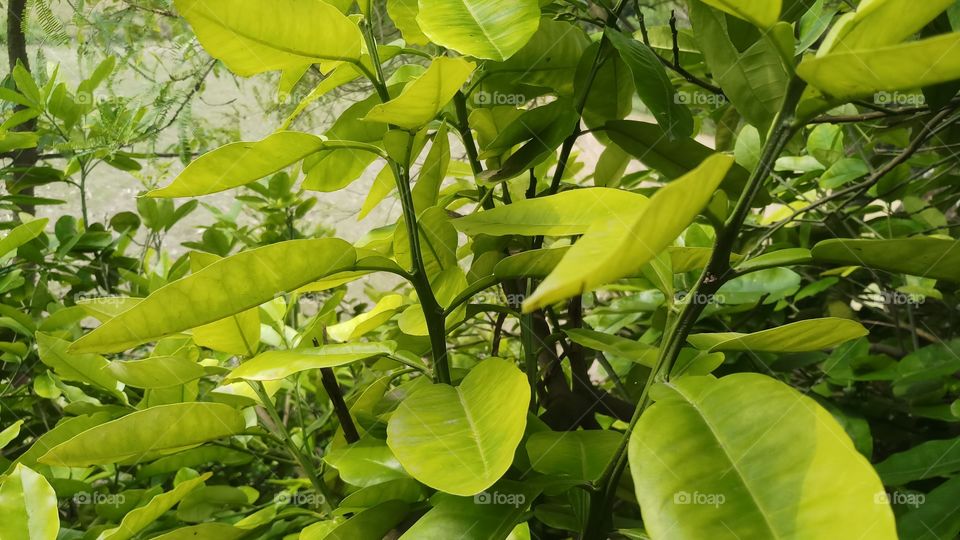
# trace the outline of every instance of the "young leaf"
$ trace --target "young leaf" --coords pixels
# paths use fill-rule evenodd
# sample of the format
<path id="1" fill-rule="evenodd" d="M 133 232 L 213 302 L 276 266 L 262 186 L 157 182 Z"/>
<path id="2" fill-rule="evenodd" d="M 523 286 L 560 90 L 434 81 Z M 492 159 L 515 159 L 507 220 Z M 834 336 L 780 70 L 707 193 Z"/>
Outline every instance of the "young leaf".
<path id="1" fill-rule="evenodd" d="M 260 381 L 281 379 L 302 371 L 327 367 L 334 367 L 391 353 L 396 350 L 396 344 L 389 342 L 380 343 L 357 343 L 329 344 L 316 348 L 270 351 L 261 354 L 245 362 L 231 372 L 225 379 L 229 380 L 239 379 Z"/>
<path id="2" fill-rule="evenodd" d="M 8 426 L 1 431 L 0 432 L 0 451 L 5 447 L 19 435 L 23 420 L 21 419 Z"/>
<path id="3" fill-rule="evenodd" d="M 53 489 L 43 476 L 19 463 L 13 470 L 0 484 L 0 521 L 4 540 L 53 540 L 57 538 L 60 525 L 57 503 L 57 497 Z"/>
<path id="4" fill-rule="evenodd" d="M 689 336 L 688 341 L 699 349 L 709 351 L 739 351 L 793 353 L 816 351 L 831 348 L 851 340 L 868 335 L 869 331 L 856 321 L 837 318 L 820 318 L 800 321 L 774 328 L 748 334 L 732 332 L 722 333 L 696 334 Z"/>
<path id="5" fill-rule="evenodd" d="M 278 0 L 268 5 L 256 0 L 175 0 L 176 9 L 190 23 L 200 42 L 210 55 L 224 62 L 230 70 L 241 76 L 249 76 L 267 71 L 298 67 L 323 61 L 344 61 L 359 60 L 363 38 L 356 24 L 331 5 L 319 0 L 304 2 L 293 0 Z"/>
<path id="6" fill-rule="evenodd" d="M 375 329 L 388 320 L 403 306 L 404 300 L 402 295 L 391 294 L 382 297 L 371 310 L 346 321 L 328 327 L 327 331 L 333 339 L 344 342 L 356 339 Z"/>
<path id="7" fill-rule="evenodd" d="M 782 9 L 782 0 L 702 0 L 703 2 L 732 15 L 752 23 L 764 29 L 768 28 L 777 23 Z"/>
<path id="8" fill-rule="evenodd" d="M 198 444 L 241 433 L 246 428 L 243 415 L 232 407 L 217 403 L 187 402 L 158 406 L 134 412 L 115 420 L 95 426 L 52 448 L 39 459 L 40 463 L 59 466 L 78 467 L 101 464 L 108 464 L 131 460 L 136 461 L 154 452 L 175 449 Z"/>
<path id="9" fill-rule="evenodd" d="M 554 270 L 523 303 L 523 310 L 528 312 L 547 306 L 554 302 L 580 294 L 639 271 L 643 266 L 665 249 L 688 227 L 708 203 L 733 164 L 733 157 L 718 154 L 708 159 L 687 175 L 658 190 L 644 208 L 632 215 L 610 215 L 592 225 L 568 252 Z"/>
<path id="10" fill-rule="evenodd" d="M 506 3 L 487 0 L 419 0 L 419 10 L 417 21 L 424 34 L 437 44 L 476 58 L 504 61 L 524 46 L 537 30 L 540 20 L 539 0 L 517 0 Z"/>
<path id="11" fill-rule="evenodd" d="M 642 210 L 647 205 L 647 198 L 641 195 L 622 190 L 609 188 L 585 188 L 563 192 L 546 197 L 517 201 L 512 204 L 473 214 L 453 221 L 458 230 L 470 236 L 482 234 L 500 236 L 516 234 L 530 236 L 563 236 L 583 234 L 597 221 L 611 215 L 624 217 Z"/>
<path id="12" fill-rule="evenodd" d="M 812 255 L 816 261 L 855 266 L 863 266 L 868 268 L 956 282 L 960 281 L 960 242 L 950 239 L 914 237 L 887 240 L 847 239 L 837 239 L 822 241 L 813 248 Z"/>
<path id="13" fill-rule="evenodd" d="M 918 32 L 941 13 L 953 4 L 956 0 L 928 0 L 924 2 L 916 2 L 912 0 L 872 0 L 861 2 L 856 12 L 847 14 L 837 21 L 820 48 L 819 56 L 875 48 L 899 43 Z"/>
<path id="14" fill-rule="evenodd" d="M 657 55 L 643 43 L 635 40 L 615 30 L 607 28 L 605 33 L 631 71 L 636 89 L 640 97 L 657 119 L 659 125 L 672 139 L 688 137 L 693 133 L 693 119 L 689 110 L 677 100 L 677 93 Z"/>
<path id="15" fill-rule="evenodd" d="M 166 285 L 118 316 L 106 322 L 74 343 L 69 350 L 76 352 L 120 352 L 142 343 L 219 320 L 257 306 L 271 299 L 279 292 L 290 291 L 326 276 L 348 269 L 355 263 L 356 253 L 352 246 L 339 239 L 327 238 L 286 241 L 243 252 L 213 263 L 196 273 Z"/>
<path id="16" fill-rule="evenodd" d="M 525 376 L 514 364 L 498 358 L 492 358 L 477 364 L 456 388 L 443 384 L 435 384 L 421 388 L 405 399 L 391 417 L 387 429 L 387 443 L 405 469 L 416 479 L 433 488 L 456 495 L 472 496 L 493 485 L 509 468 L 526 426 L 526 415 L 530 399 L 530 389 Z"/>
<path id="17" fill-rule="evenodd" d="M 905 91 L 960 79 L 960 56 L 956 52 L 960 46 L 960 31 L 944 35 L 907 43 L 876 48 L 831 53 L 821 57 L 805 59 L 797 68 L 797 74 L 816 88 L 835 99 L 846 100 L 873 95 L 881 91 Z"/>
<path id="18" fill-rule="evenodd" d="M 458 57 L 439 57 L 434 59 L 429 68 L 418 78 L 410 82 L 399 96 L 385 103 L 375 105 L 363 120 L 389 124 L 412 130 L 420 127 L 433 120 L 440 111 L 469 78 L 475 67 L 474 63 Z"/>
<path id="19" fill-rule="evenodd" d="M 696 539 L 731 536 L 755 539 L 860 537 L 867 531 L 872 539 L 887 540 L 897 539 L 893 514 L 888 504 L 877 504 L 876 497 L 884 488 L 867 460 L 861 455 L 832 415 L 812 400 L 776 380 L 758 374 L 742 373 L 716 380 L 711 377 L 686 377 L 659 388 L 660 399 L 644 413 L 630 439 L 629 462 L 646 529 L 651 538 Z"/>

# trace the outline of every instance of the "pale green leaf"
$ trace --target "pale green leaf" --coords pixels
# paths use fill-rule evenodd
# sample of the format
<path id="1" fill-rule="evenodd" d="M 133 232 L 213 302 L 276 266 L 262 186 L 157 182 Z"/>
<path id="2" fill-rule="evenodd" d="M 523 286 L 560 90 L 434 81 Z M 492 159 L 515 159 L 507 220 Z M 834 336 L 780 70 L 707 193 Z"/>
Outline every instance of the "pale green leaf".
<path id="1" fill-rule="evenodd" d="M 60 524 L 56 494 L 44 476 L 19 463 L 0 485 L 0 531 L 4 540 L 53 540 L 57 538 Z"/>
<path id="2" fill-rule="evenodd" d="M 437 57 L 431 64 L 424 74 L 409 83 L 400 95 L 386 103 L 375 105 L 366 116 L 364 120 L 389 124 L 408 129 L 414 129 L 426 124 L 435 118 L 440 111 L 452 98 L 468 79 L 476 66 L 474 63 L 458 57 Z"/>
<path id="3" fill-rule="evenodd" d="M 492 0 L 419 0 L 419 10 L 417 21 L 424 34 L 437 44 L 457 51 L 465 55 L 477 58 L 501 61 L 506 60 L 524 46 L 537 30 L 540 20 L 540 8 L 538 0 L 514 0 L 508 3 Z"/>
<path id="4" fill-rule="evenodd" d="M 102 532 L 96 540 L 127 540 L 133 537 L 153 523 L 190 493 L 201 486 L 213 473 L 206 473 L 198 477 L 184 481 L 176 485 L 173 490 L 157 495 L 145 504 L 131 511 L 124 517 L 119 526 Z"/>
<path id="5" fill-rule="evenodd" d="M 331 338 L 344 342 L 353 340 L 362 336 L 367 333 L 372 331 L 391 318 L 404 303 L 403 295 L 396 294 L 389 294 L 380 299 L 372 309 L 351 319 L 327 327 L 327 331 Z"/>
<path id="6" fill-rule="evenodd" d="M 317 348 L 311 348 L 271 351 L 263 353 L 245 362 L 231 372 L 226 378 L 230 380 L 238 379 L 262 381 L 282 379 L 299 372 L 314 369 L 338 366 L 392 353 L 396 348 L 395 344 L 388 342 L 380 343 L 351 343 L 323 345 Z"/>
<path id="7" fill-rule="evenodd" d="M 688 337 L 688 341 L 700 350 L 715 351 L 737 351 L 791 353 L 815 351 L 831 348 L 851 340 L 868 335 L 869 331 L 856 321 L 837 318 L 820 318 L 800 321 L 774 328 L 748 334 L 732 332 L 722 333 L 694 334 Z"/>
<path id="8" fill-rule="evenodd" d="M 42 218 L 18 225 L 3 237 L 0 241 L 0 257 L 28 242 L 43 233 L 45 227 L 50 219 Z"/>
<path id="9" fill-rule="evenodd" d="M 781 0 L 702 0 L 703 2 L 732 15 L 752 23 L 764 29 L 771 27 L 778 22 L 782 6 Z"/>

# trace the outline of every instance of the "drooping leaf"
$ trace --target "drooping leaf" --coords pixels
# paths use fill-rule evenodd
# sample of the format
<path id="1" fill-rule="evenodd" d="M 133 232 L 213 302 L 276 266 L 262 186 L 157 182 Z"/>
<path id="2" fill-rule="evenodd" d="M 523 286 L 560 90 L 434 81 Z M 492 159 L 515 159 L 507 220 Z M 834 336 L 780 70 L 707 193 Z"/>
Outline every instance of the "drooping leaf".
<path id="1" fill-rule="evenodd" d="M 724 333 L 696 334 L 689 336 L 688 341 L 701 350 L 714 351 L 743 351 L 789 353 L 815 351 L 834 347 L 845 342 L 868 335 L 869 331 L 856 321 L 836 318 L 820 318 L 800 321 L 774 328 L 748 334 L 732 332 Z"/>
<path id="2" fill-rule="evenodd" d="M 582 346 L 619 357 L 627 358 L 640 364 L 652 368 L 657 360 L 658 348 L 629 339 L 614 335 L 581 328 L 563 330 L 571 340 Z"/>
<path id="3" fill-rule="evenodd" d="M 267 351 L 243 363 L 228 374 L 227 379 L 238 379 L 262 381 L 282 379 L 302 371 L 327 367 L 333 367 L 392 353 L 396 348 L 395 344 L 388 342 L 381 343 L 348 343 L 323 345 L 317 348 Z"/>
<path id="4" fill-rule="evenodd" d="M 276 293 L 293 290 L 328 275 L 345 270 L 355 263 L 356 253 L 352 246 L 339 239 L 328 238 L 286 241 L 243 252 L 213 263 L 196 273 L 162 287 L 145 299 L 75 342 L 69 350 L 79 352 L 118 352 L 148 341 L 216 321 L 257 306 L 273 298 Z"/>
<path id="5" fill-rule="evenodd" d="M 186 402 L 147 408 L 91 428 L 52 448 L 39 459 L 41 463 L 52 465 L 81 467 L 97 464 L 106 464 L 139 459 L 151 452 L 180 448 L 238 434 L 245 429 L 245 421 L 241 413 L 232 407 L 218 403 Z M 143 426 L 154 426 L 144 430 Z"/>
<path id="6" fill-rule="evenodd" d="M 518 0 L 506 3 L 489 0 L 419 0 L 419 10 L 417 21 L 424 34 L 437 44 L 476 58 L 504 61 L 524 46 L 537 30 L 540 19 L 539 0 Z"/>
<path id="7" fill-rule="evenodd" d="M 876 469 L 885 484 L 891 486 L 901 486 L 911 482 L 933 478 L 950 476 L 960 472 L 960 439 L 944 439 L 927 441 L 905 451 L 894 454 L 876 465 Z"/>
<path id="8" fill-rule="evenodd" d="M 267 71 L 291 68 L 327 61 L 344 61 L 359 60 L 363 38 L 357 25 L 334 7 L 320 0 L 305 1 L 283 0 L 268 4 L 252 0 L 175 0 L 177 11 L 190 23 L 200 42 L 210 55 L 222 61 L 235 73 L 241 76 L 249 76 Z"/>
<path id="9" fill-rule="evenodd" d="M 158 356 L 140 360 L 114 361 L 109 363 L 105 368 L 113 377 L 127 385 L 138 388 L 163 388 L 181 385 L 203 377 L 206 373 L 202 366 L 192 360 L 180 355 L 171 355 L 167 356 Z"/>
<path id="10" fill-rule="evenodd" d="M 656 389 L 657 402 L 644 413 L 632 435 L 629 450 L 631 470 L 646 529 L 651 538 L 697 539 L 735 535 L 741 538 L 763 539 L 859 537 L 868 531 L 871 539 L 897 539 L 892 510 L 875 499 L 884 490 L 871 465 L 857 450 L 837 421 L 813 400 L 764 375 L 742 373 L 716 380 L 711 377 L 686 377 Z"/>
<path id="11" fill-rule="evenodd" d="M 816 261 L 854 266 L 864 266 L 868 268 L 952 281 L 960 281 L 960 241 L 930 237 L 914 237 L 910 238 L 883 240 L 851 239 L 837 239 L 822 241 L 813 248 L 812 255 Z"/>
<path id="12" fill-rule="evenodd" d="M 81 382 L 105 389 L 119 397 L 122 387 L 111 373 L 103 370 L 108 366 L 108 361 L 100 355 L 94 354 L 76 354 L 69 350 L 69 342 L 41 332 L 36 332 L 36 337 L 39 357 L 43 363 L 53 368 L 56 373 L 63 379 Z"/>
<path id="13" fill-rule="evenodd" d="M 0 526 L 4 540 L 55 540 L 58 535 L 60 522 L 57 505 L 57 496 L 45 477 L 19 463 L 3 480 L 0 486 Z"/>
<path id="14" fill-rule="evenodd" d="M 530 391 L 524 374 L 511 363 L 501 359 L 492 358 L 477 364 L 456 388 L 443 384 L 424 386 L 405 399 L 391 417 L 387 429 L 387 442 L 399 461 L 414 478 L 435 489 L 456 495 L 471 496 L 493 485 L 509 468 L 526 424 L 526 413 L 530 398 Z"/>
<path id="15" fill-rule="evenodd" d="M 632 74 L 636 89 L 641 98 L 657 119 L 659 126 L 672 138 L 689 137 L 693 131 L 693 119 L 689 110 L 677 100 L 677 93 L 661 62 L 655 53 L 643 43 L 609 28 L 605 32 L 608 38 L 617 50 Z"/>
<path id="16" fill-rule="evenodd" d="M 631 217 L 608 214 L 605 219 L 592 225 L 568 252 L 554 270 L 524 302 L 523 308 L 526 313 L 560 300 L 583 293 L 636 272 L 665 249 L 688 227 L 707 204 L 733 164 L 733 157 L 718 154 L 706 160 L 692 172 L 660 189 L 651 198 L 645 208 L 633 212 Z"/>
<path id="17" fill-rule="evenodd" d="M 433 120 L 440 111 L 469 78 L 475 67 L 474 63 L 458 57 L 437 57 L 422 75 L 408 84 L 400 95 L 385 103 L 375 105 L 363 119 L 367 121 L 385 123 L 408 129 L 414 129 L 422 126 Z"/>

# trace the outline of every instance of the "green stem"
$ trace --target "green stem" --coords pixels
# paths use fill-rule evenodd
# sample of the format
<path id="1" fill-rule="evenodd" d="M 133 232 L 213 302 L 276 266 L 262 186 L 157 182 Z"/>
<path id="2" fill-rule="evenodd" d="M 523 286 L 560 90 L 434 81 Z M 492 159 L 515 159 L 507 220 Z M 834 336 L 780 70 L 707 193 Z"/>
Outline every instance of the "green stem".
<path id="1" fill-rule="evenodd" d="M 449 384 L 451 380 L 446 344 L 446 334 L 444 308 L 439 305 L 429 281 L 429 276 L 426 271 L 420 243 L 415 207 L 410 186 L 411 178 L 408 164 L 411 160 L 413 137 L 411 136 L 407 145 L 403 165 L 390 158 L 389 163 L 395 178 L 403 211 L 403 217 L 409 240 L 413 268 L 409 276 L 410 280 L 419 298 L 430 338 L 435 378 L 436 382 Z M 372 28 L 366 20 L 361 25 L 366 43 L 375 72 L 371 80 L 382 102 L 390 101 L 377 49 L 377 44 Z"/>
<path id="2" fill-rule="evenodd" d="M 752 207 L 753 202 L 764 186 L 773 169 L 775 162 L 798 128 L 794 121 L 795 110 L 806 86 L 803 81 L 794 78 L 789 85 L 781 110 L 775 119 L 757 167 L 752 174 L 733 211 L 717 236 L 711 258 L 681 310 L 677 320 L 664 337 L 657 361 L 642 392 L 637 406 L 624 434 L 617 452 L 597 484 L 599 489 L 592 494 L 588 518 L 581 536 L 581 540 L 598 540 L 605 538 L 611 523 L 610 511 L 621 476 L 627 464 L 627 448 L 631 434 L 650 402 L 649 390 L 654 384 L 668 380 L 671 369 L 693 327 L 708 304 L 707 299 L 718 291 L 734 274 L 728 262 L 742 227 Z"/>
<path id="3" fill-rule="evenodd" d="M 323 482 L 309 457 L 298 447 L 284 424 L 271 398 L 261 382 L 247 382 L 257 394 L 264 408 L 272 420 L 286 446 L 288 451 L 299 465 L 312 484 L 315 491 L 323 497 L 322 507 L 327 511 L 331 508 L 335 500 Z"/>

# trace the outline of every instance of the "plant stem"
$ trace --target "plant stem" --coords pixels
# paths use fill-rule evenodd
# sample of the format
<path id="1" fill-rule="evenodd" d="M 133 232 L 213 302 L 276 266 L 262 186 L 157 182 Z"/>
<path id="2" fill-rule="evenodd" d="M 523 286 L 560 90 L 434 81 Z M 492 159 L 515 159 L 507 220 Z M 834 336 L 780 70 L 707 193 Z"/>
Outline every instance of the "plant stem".
<path id="1" fill-rule="evenodd" d="M 336 378 L 336 376 L 332 368 L 321 368 L 321 382 L 331 401 L 334 411 L 337 416 L 343 430 L 345 439 L 349 443 L 354 443 L 360 440 L 359 434 L 351 416 L 343 396 L 342 390 Z"/>
<path id="2" fill-rule="evenodd" d="M 327 511 L 335 501 L 318 474 L 309 456 L 305 455 L 295 442 L 283 422 L 270 396 L 261 382 L 248 381 L 248 383 L 258 396 L 264 408 L 274 423 L 287 447 L 288 451 L 297 462 L 314 487 L 315 491 L 323 497 L 322 505 Z"/>
<path id="3" fill-rule="evenodd" d="M 742 227 L 752 207 L 753 201 L 763 188 L 774 167 L 776 160 L 799 127 L 794 122 L 795 109 L 806 86 L 800 79 L 794 78 L 788 87 L 781 109 L 773 123 L 758 165 L 752 174 L 733 211 L 718 234 L 710 261 L 687 298 L 675 323 L 664 336 L 659 356 L 642 392 L 637 406 L 625 432 L 617 452 L 598 483 L 598 490 L 592 494 L 588 518 L 581 536 L 581 540 L 598 540 L 605 538 L 611 523 L 611 508 L 621 476 L 627 464 L 627 447 L 632 433 L 643 413 L 650 404 L 649 391 L 654 384 L 668 380 L 670 371 L 694 325 L 708 304 L 708 300 L 733 274 L 729 259 Z"/>
<path id="4" fill-rule="evenodd" d="M 409 166 L 411 159 L 413 137 L 411 136 L 407 145 L 403 165 L 392 159 L 388 160 L 396 181 L 403 212 L 403 216 L 409 240 L 413 268 L 408 278 L 416 291 L 421 304 L 430 339 L 433 359 L 434 375 L 436 382 L 449 384 L 451 380 L 446 344 L 446 334 L 444 308 L 439 305 L 429 281 L 429 276 L 426 271 L 420 243 L 415 207 L 410 186 L 411 180 Z M 362 30 L 375 72 L 369 75 L 382 103 L 390 100 L 377 50 L 377 42 L 369 22 L 365 20 L 361 23 Z"/>

